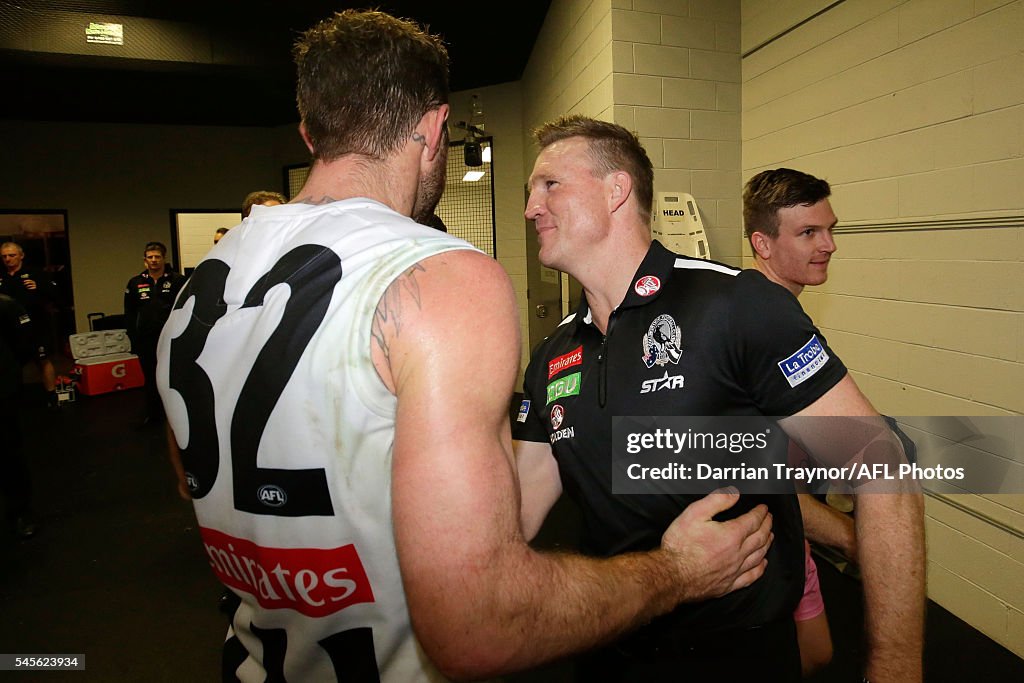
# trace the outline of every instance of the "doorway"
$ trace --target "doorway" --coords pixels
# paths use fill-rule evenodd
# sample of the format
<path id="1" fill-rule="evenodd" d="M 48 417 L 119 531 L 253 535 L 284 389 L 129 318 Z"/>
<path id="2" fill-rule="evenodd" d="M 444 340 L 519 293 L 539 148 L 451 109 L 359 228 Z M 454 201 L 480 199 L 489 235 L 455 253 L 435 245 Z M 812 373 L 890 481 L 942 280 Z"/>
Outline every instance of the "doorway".
<path id="1" fill-rule="evenodd" d="M 13 242 L 21 247 L 24 253 L 22 269 L 38 274 L 43 274 L 52 285 L 51 292 L 42 303 L 42 316 L 37 312 L 35 318 L 42 318 L 39 327 L 50 349 L 68 356 L 67 344 L 68 336 L 76 332 L 67 214 L 67 210 L 0 210 L 0 243 Z"/>

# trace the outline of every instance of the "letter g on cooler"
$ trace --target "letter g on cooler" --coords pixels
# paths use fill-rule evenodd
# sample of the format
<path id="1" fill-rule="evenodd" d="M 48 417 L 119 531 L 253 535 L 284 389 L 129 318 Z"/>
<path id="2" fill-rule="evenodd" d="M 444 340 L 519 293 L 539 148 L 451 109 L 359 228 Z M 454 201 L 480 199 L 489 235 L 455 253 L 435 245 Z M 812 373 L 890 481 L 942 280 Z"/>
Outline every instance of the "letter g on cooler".
<path id="1" fill-rule="evenodd" d="M 118 378 L 122 378 L 126 376 L 127 372 L 126 363 L 119 363 L 111 366 L 111 376 Z"/>

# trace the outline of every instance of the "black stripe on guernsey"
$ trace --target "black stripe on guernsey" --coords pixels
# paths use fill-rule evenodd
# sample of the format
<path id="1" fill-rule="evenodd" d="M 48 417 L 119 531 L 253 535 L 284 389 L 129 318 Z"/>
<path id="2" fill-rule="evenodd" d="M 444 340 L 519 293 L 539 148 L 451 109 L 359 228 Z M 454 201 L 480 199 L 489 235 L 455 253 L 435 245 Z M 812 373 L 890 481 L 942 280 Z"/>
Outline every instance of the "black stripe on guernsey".
<path id="1" fill-rule="evenodd" d="M 284 663 L 287 646 L 287 632 L 283 629 L 276 628 L 272 629 L 263 629 L 251 624 L 249 629 L 261 642 L 263 651 L 262 664 L 266 674 L 265 683 L 287 683 L 284 674 Z"/>
<path id="2" fill-rule="evenodd" d="M 230 638 L 225 641 L 222 651 L 222 679 L 223 683 L 238 683 L 239 679 L 237 673 L 238 668 L 245 662 L 249 655 L 248 652 L 241 642 L 237 635 L 233 634 Z"/>
<path id="3" fill-rule="evenodd" d="M 334 634 L 318 642 L 331 659 L 339 680 L 351 681 L 353 683 L 380 683 L 380 677 L 377 667 L 372 629 L 367 627 L 361 627 Z"/>

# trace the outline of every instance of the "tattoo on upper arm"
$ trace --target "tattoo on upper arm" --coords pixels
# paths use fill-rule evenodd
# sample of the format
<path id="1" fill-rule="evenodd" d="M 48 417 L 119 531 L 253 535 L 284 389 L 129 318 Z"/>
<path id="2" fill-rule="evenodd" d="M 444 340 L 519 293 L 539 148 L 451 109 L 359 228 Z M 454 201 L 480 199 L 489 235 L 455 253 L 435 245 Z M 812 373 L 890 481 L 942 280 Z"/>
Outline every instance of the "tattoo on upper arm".
<path id="1" fill-rule="evenodd" d="M 421 308 L 421 295 L 416 276 L 418 272 L 425 272 L 425 268 L 419 264 L 415 264 L 388 287 L 377 306 L 371 328 L 371 334 L 386 358 L 390 359 L 390 344 L 392 339 L 397 338 L 401 331 L 403 306 L 415 305 L 417 309 Z"/>

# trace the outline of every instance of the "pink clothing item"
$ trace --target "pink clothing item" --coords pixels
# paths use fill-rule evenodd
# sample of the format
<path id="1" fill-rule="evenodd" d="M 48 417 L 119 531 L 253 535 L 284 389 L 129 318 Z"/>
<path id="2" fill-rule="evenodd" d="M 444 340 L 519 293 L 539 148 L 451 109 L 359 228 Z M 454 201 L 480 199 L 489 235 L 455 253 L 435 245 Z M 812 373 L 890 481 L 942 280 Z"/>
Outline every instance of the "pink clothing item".
<path id="1" fill-rule="evenodd" d="M 806 621 L 818 616 L 824 612 L 824 605 L 819 583 L 816 565 L 811 554 L 809 543 L 805 539 L 805 586 L 803 595 L 793 615 L 794 621 Z"/>

